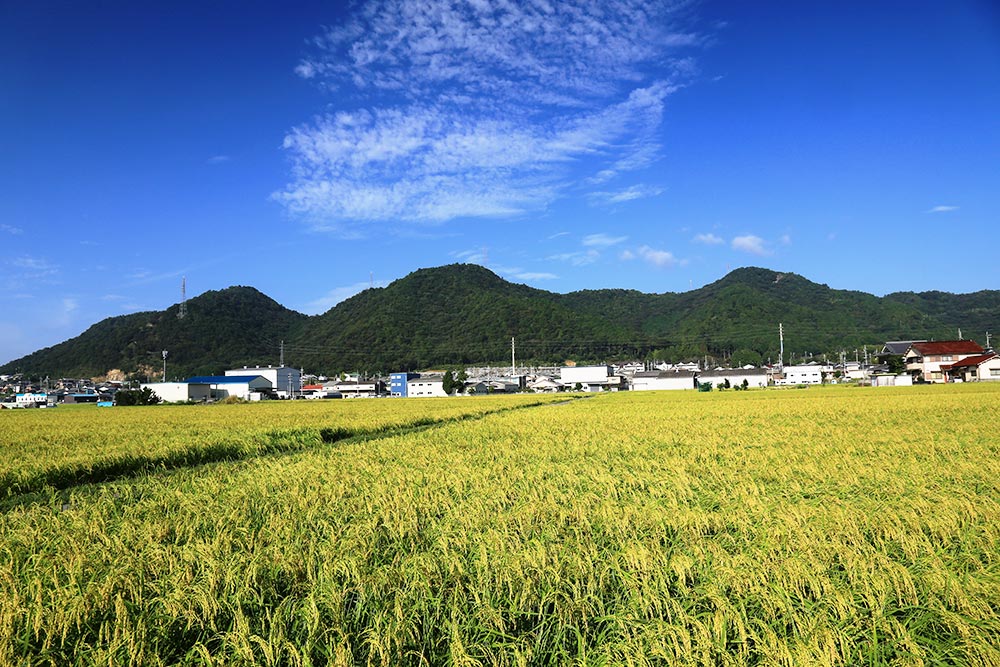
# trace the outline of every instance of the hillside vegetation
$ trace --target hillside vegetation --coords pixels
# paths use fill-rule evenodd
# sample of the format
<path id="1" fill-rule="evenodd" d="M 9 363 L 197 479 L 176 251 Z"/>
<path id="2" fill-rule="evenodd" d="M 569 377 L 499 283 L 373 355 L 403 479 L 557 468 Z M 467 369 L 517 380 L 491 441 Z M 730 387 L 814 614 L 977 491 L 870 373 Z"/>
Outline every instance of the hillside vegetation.
<path id="1" fill-rule="evenodd" d="M 684 293 L 647 294 L 629 290 L 591 290 L 559 294 L 507 282 L 481 266 L 458 264 L 417 271 L 383 288 L 368 289 L 313 318 L 288 309 L 251 287 L 235 287 L 206 293 L 187 302 L 187 318 L 178 319 L 178 307 L 105 319 L 76 338 L 1 365 L 0 373 L 25 372 L 35 375 L 94 376 L 113 368 L 143 373 L 160 367 L 160 350 L 169 350 L 168 369 L 172 377 L 222 372 L 226 367 L 278 363 L 280 341 L 285 341 L 285 362 L 317 372 L 412 370 L 432 366 L 509 360 L 511 337 L 516 337 L 519 360 L 560 364 L 563 360 L 598 361 L 656 356 L 670 361 L 711 356 L 724 360 L 757 363 L 778 357 L 778 322 L 784 325 L 786 350 L 797 355 L 831 353 L 902 339 L 954 338 L 961 327 L 967 337 L 982 337 L 987 330 L 1000 331 L 1000 290 L 957 295 L 938 292 L 893 294 L 883 298 L 861 292 L 832 289 L 798 276 L 760 268 L 742 268 L 709 285 Z"/>

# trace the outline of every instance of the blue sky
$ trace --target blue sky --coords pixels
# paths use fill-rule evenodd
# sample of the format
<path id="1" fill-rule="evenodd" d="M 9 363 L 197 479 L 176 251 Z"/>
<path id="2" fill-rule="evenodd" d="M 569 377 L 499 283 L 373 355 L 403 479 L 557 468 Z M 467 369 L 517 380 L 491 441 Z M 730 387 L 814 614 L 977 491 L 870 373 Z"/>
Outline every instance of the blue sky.
<path id="1" fill-rule="evenodd" d="M 705 2 L 432 2 L 53 2 L 39 0 L 0 8 L 0 219 L 0 362 L 67 339 L 106 317 L 167 307 L 179 300 L 182 275 L 190 296 L 236 284 L 252 285 L 292 309 L 317 314 L 370 284 L 384 285 L 418 268 L 457 262 L 480 262 L 510 280 L 557 292 L 608 286 L 673 293 L 702 286 L 741 266 L 766 266 L 841 288 L 881 294 L 901 290 L 971 291 L 1000 288 L 996 235 L 1000 201 L 1000 8 L 988 1 L 894 3 Z"/>

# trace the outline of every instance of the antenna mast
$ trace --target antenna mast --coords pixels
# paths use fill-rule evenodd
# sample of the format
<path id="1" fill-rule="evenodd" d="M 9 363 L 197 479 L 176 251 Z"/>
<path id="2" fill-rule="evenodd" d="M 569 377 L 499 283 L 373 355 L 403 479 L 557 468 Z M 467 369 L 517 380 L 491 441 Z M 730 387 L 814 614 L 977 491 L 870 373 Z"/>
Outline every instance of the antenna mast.
<path id="1" fill-rule="evenodd" d="M 178 319 L 184 319 L 187 313 L 186 300 L 186 276 L 182 276 L 181 293 L 181 301 L 178 314 Z"/>

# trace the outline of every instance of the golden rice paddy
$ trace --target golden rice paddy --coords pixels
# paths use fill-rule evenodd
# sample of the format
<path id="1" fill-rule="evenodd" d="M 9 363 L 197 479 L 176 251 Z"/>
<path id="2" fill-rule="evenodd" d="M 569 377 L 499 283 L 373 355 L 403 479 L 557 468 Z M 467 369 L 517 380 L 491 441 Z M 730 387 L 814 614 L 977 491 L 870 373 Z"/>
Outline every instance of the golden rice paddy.
<path id="1" fill-rule="evenodd" d="M 882 389 L 845 388 L 728 393 L 663 392 L 608 394 L 572 401 L 535 396 L 301 404 L 37 411 L 30 415 L 1 414 L 0 521 L 0 664 L 542 665 L 1000 665 L 1000 384 Z"/>

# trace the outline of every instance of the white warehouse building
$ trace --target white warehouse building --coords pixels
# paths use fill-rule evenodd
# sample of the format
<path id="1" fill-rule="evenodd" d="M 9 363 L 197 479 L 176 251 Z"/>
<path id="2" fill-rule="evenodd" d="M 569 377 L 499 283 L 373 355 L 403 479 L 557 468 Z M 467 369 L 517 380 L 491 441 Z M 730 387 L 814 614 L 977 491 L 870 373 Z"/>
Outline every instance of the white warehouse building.
<path id="1" fill-rule="evenodd" d="M 606 388 L 616 391 L 623 387 L 622 377 L 614 374 L 612 367 L 607 365 L 599 366 L 568 366 L 560 368 L 560 382 L 571 389 L 579 382 L 582 390 L 590 392 L 600 391 Z"/>
<path id="2" fill-rule="evenodd" d="M 783 370 L 784 379 L 776 381 L 776 384 L 783 385 L 801 385 L 822 384 L 823 378 L 824 367 L 819 364 L 813 363 L 808 364 L 791 366 L 785 366 Z"/>
<path id="3" fill-rule="evenodd" d="M 169 403 L 186 402 L 202 402 L 211 399 L 211 385 L 207 383 L 179 382 L 159 382 L 157 383 L 144 383 L 139 386 L 143 389 L 148 388 L 163 402 Z"/>
<path id="4" fill-rule="evenodd" d="M 225 376 L 243 376 L 258 375 L 267 379 L 273 389 L 277 392 L 283 392 L 287 394 L 300 394 L 302 390 L 301 373 L 299 369 L 287 366 L 244 366 L 243 368 L 226 370 Z"/>
<path id="5" fill-rule="evenodd" d="M 246 375 L 198 376 L 186 379 L 187 384 L 204 384 L 210 386 L 211 396 L 214 400 L 220 400 L 230 397 L 234 397 L 246 400 L 258 400 L 265 394 L 269 393 L 272 388 L 271 381 L 260 375 L 250 373 Z"/>
<path id="6" fill-rule="evenodd" d="M 695 373 L 691 371 L 669 371 L 655 370 L 637 372 L 633 375 L 631 389 L 636 391 L 655 390 L 679 390 L 694 389 L 696 386 Z"/>

